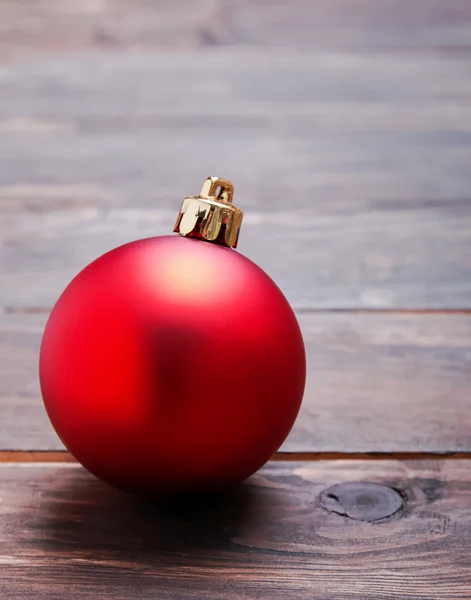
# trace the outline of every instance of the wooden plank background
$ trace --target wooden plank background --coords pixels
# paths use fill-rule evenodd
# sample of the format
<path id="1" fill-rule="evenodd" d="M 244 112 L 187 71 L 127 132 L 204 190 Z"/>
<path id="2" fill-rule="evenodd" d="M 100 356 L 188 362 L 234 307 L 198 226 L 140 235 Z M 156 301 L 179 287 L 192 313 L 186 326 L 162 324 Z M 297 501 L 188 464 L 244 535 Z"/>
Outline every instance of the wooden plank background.
<path id="1" fill-rule="evenodd" d="M 32 2 L 0 0 L 0 598 L 7 600 L 155 599 L 192 600 L 211 598 L 321 600 L 469 600 L 471 587 L 471 416 L 471 4 L 466 0 L 173 0 L 39 0 Z M 227 495 L 148 503 L 119 494 L 91 477 L 64 452 L 45 415 L 39 392 L 37 362 L 41 334 L 50 309 L 69 280 L 97 255 L 132 239 L 169 233 L 182 197 L 198 191 L 203 179 L 213 173 L 234 181 L 237 204 L 246 212 L 239 249 L 274 277 L 297 312 L 309 353 L 306 396 L 298 421 L 280 453 L 253 478 Z M 392 495 L 402 500 L 402 509 L 373 522 L 360 518 Z M 351 482 L 360 490 L 351 512 L 334 508 L 343 502 L 330 487 Z M 384 497 L 370 494 L 370 483 L 382 484 Z"/>
<path id="2" fill-rule="evenodd" d="M 454 452 L 471 450 L 471 431 L 469 413 L 471 393 L 471 316 L 458 314 L 348 313 L 309 313 L 298 315 L 306 343 L 309 369 L 305 396 L 301 412 L 292 432 L 282 449 L 291 452 L 321 451 L 326 452 Z M 47 314 L 14 314 L 0 316 L 0 391 L 2 418 L 0 422 L 0 450 L 54 450 L 62 447 L 48 420 L 41 400 L 37 372 L 37 361 L 41 335 Z"/>
<path id="3" fill-rule="evenodd" d="M 197 191 L 203 178 L 214 172 L 235 181 L 238 203 L 247 211 L 240 249 L 274 276 L 296 308 L 470 308 L 469 220 L 471 91 L 469 43 L 471 28 L 467 1 L 389 1 L 281 2 L 132 2 L 75 2 L 1 3 L 0 74 L 0 187 L 3 253 L 0 307 L 50 307 L 69 278 L 99 253 L 132 238 L 170 232 L 181 197 Z"/>
<path id="4" fill-rule="evenodd" d="M 469 318 L 471 291 L 470 51 L 471 9 L 466 1 L 374 2 L 365 0 L 302 2 L 150 2 L 86 1 L 20 3 L 2 0 L 0 7 L 0 296 L 2 351 L 0 450 L 60 448 L 42 409 L 36 375 L 37 351 L 44 319 L 65 285 L 82 267 L 103 252 L 128 240 L 170 232 L 181 197 L 198 191 L 202 179 L 212 172 L 234 180 L 238 203 L 246 212 L 240 250 L 259 264 L 277 281 L 298 313 L 309 348 L 309 381 L 303 410 L 285 451 L 454 451 L 471 449 L 469 420 L 463 416 L 469 396 Z M 337 310 L 383 310 L 385 314 L 346 315 L 330 314 Z M 421 311 L 456 311 L 434 317 Z"/>
<path id="5" fill-rule="evenodd" d="M 471 581 L 471 473 L 468 461 L 448 461 L 372 462 L 351 461 L 307 463 L 272 462 L 236 492 L 224 498 L 202 498 L 154 505 L 120 494 L 91 477 L 77 465 L 10 466 L 0 463 L 0 474 L 5 490 L 0 508 L 0 521 L 7 518 L 9 526 L 0 530 L 0 589 L 5 600 L 24 598 L 46 598 L 50 600 L 112 598 L 118 600 L 233 598 L 351 600 L 451 600 L 468 599 Z M 318 493 L 341 480 L 348 482 L 366 479 L 399 487 L 408 497 L 407 509 L 388 520 L 370 523 L 323 510 L 318 504 Z"/>

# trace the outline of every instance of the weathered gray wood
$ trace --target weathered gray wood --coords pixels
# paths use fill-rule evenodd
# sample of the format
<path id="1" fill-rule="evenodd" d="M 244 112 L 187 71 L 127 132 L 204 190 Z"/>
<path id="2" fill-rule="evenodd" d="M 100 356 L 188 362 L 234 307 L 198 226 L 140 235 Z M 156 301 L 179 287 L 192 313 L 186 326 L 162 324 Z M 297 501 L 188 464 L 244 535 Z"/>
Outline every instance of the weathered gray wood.
<path id="1" fill-rule="evenodd" d="M 272 463 L 245 484 L 224 497 L 189 498 L 152 504 L 114 492 L 74 465 L 0 465 L 2 500 L 0 507 L 0 594 L 4 600 L 47 600 L 112 598 L 116 600 L 149 600 L 162 597 L 177 600 L 217 599 L 364 600 L 466 600 L 471 588 L 471 466 L 468 461 L 423 461 Z M 390 518 L 373 523 L 356 520 L 325 510 L 319 506 L 319 495 L 333 485 L 350 481 L 376 482 L 400 490 L 407 506 Z M 366 485 L 363 503 L 371 496 Z"/>
<path id="2" fill-rule="evenodd" d="M 319 308 L 470 307 L 471 297 L 471 232 L 468 202 L 451 201 L 419 203 L 414 206 L 395 204 L 378 208 L 349 209 L 320 203 L 318 208 L 280 211 L 247 211 L 241 236 L 240 251 L 255 261 L 273 277 L 296 309 Z M 0 229 L 3 246 L 0 250 L 0 309 L 17 310 L 51 308 L 66 285 L 86 264 L 107 250 L 137 238 L 170 233 L 180 201 L 177 191 L 172 200 L 175 209 L 137 209 L 131 208 L 101 209 L 100 192 L 77 191 L 72 187 L 47 185 L 15 190 L 12 196 L 2 195 L 7 201 L 21 202 L 24 210 L 8 212 L 4 204 Z M 59 207 L 63 198 L 69 198 L 74 207 Z M 199 182 L 187 187 L 188 193 L 198 193 Z M 44 196 L 44 207 L 38 203 Z"/>
<path id="3" fill-rule="evenodd" d="M 471 202 L 470 198 L 471 112 L 470 55 L 429 52 L 404 55 L 360 52 L 334 54 L 252 50 L 230 47 L 191 53 L 88 51 L 37 57 L 0 67 L 0 236 L 3 243 L 0 272 L 0 306 L 50 306 L 70 276 L 99 253 L 134 237 L 170 232 L 182 196 L 197 192 L 203 178 L 214 172 L 235 182 L 237 203 L 247 212 L 239 248 L 271 273 L 296 307 L 471 307 Z"/>
<path id="4" fill-rule="evenodd" d="M 271 273 L 296 308 L 368 307 L 469 308 L 471 272 L 470 183 L 470 58 L 465 42 L 471 11 L 466 2 L 386 2 L 380 10 L 372 1 L 358 0 L 350 10 L 345 2 L 296 3 L 238 4 L 196 3 L 180 17 L 182 2 L 164 9 L 162 3 L 109 3 L 34 4 L 1 2 L 0 69 L 0 303 L 5 327 L 30 327 L 20 314 L 48 310 L 72 276 L 99 253 L 134 238 L 170 232 L 181 197 L 197 191 L 202 178 L 213 172 L 234 179 L 238 203 L 247 211 L 240 249 Z M 312 365 L 305 407 L 287 448 L 312 450 L 469 449 L 469 438 L 463 417 L 468 391 L 468 318 L 457 316 L 432 321 L 427 317 L 311 317 L 305 325 Z M 36 354 L 41 326 L 32 318 L 35 333 L 25 335 L 19 349 L 3 348 L 3 447 L 51 447 L 56 443 L 40 404 L 36 380 Z M 412 330 L 412 348 L 390 337 L 390 329 Z M 437 335 L 433 351 L 420 340 L 423 322 L 428 335 Z M 449 326 L 458 349 L 454 360 L 448 360 Z M 208 47 L 207 24 L 222 37 Z M 378 326 L 386 342 L 374 342 Z M 344 348 L 352 329 L 355 342 Z M 163 53 L 164 44 L 180 50 Z"/>
<path id="5" fill-rule="evenodd" d="M 379 3 L 373 0 L 297 0 L 287 3 L 282 0 L 257 1 L 251 0 L 175 0 L 169 3 L 165 0 L 134 0 L 131 4 L 125 0 L 69 0 L 65 3 L 37 0 L 33 3 L 3 0 L 0 4 L 0 54 L 11 59 L 38 52 L 71 51 L 85 47 L 141 48 L 156 47 L 165 49 L 198 48 L 209 46 L 237 45 L 312 49 L 340 48 L 347 49 L 354 48 L 428 50 L 432 46 L 448 51 L 467 50 L 471 39 L 470 8 L 467 0 L 383 0 Z"/>
<path id="6" fill-rule="evenodd" d="M 471 451 L 469 414 L 471 314 L 318 314 L 311 309 L 352 308 L 471 308 L 471 78 L 471 4 L 466 0 L 296 0 L 292 1 L 84 0 L 22 2 L 0 0 L 0 450 L 60 449 L 42 406 L 37 380 L 37 352 L 46 314 L 68 280 L 98 254 L 130 239 L 170 232 L 181 197 L 196 192 L 204 176 L 218 174 L 234 181 L 239 205 L 247 212 L 240 249 L 273 275 L 298 311 L 307 343 L 309 366 L 306 400 L 284 452 Z M 0 597 L 4 600 L 86 598 L 195 600 L 201 598 L 324 600 L 449 600 L 468 599 L 471 586 L 471 486 L 469 461 L 426 461 L 272 463 L 227 498 L 201 498 L 150 506 L 115 493 L 86 474 L 78 465 L 0 465 Z M 323 510 L 320 494 L 334 493 Z M 372 523 L 385 510 L 392 518 Z"/>
<path id="7" fill-rule="evenodd" d="M 430 452 L 471 451 L 471 427 L 469 408 L 471 393 L 471 315 L 382 314 L 301 314 L 300 322 L 306 342 L 308 361 L 308 379 L 303 407 L 293 430 L 282 450 L 293 452 L 302 451 L 373 452 L 420 451 Z M 37 361 L 41 333 L 47 314 L 6 314 L 0 320 L 0 450 L 49 450 L 62 448 L 50 425 L 41 402 L 37 374 Z"/>

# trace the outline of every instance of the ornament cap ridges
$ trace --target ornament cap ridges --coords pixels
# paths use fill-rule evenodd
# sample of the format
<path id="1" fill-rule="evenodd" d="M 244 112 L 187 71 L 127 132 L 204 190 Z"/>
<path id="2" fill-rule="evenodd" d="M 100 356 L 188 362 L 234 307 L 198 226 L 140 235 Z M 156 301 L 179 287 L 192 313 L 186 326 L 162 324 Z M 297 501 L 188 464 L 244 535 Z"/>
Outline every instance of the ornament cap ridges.
<path id="1" fill-rule="evenodd" d="M 232 203 L 234 190 L 233 185 L 230 181 L 214 176 L 206 178 L 198 196 L 189 196 L 184 199 L 173 231 L 184 237 L 191 237 L 217 243 L 224 246 L 236 248 L 243 216 L 243 212 Z"/>

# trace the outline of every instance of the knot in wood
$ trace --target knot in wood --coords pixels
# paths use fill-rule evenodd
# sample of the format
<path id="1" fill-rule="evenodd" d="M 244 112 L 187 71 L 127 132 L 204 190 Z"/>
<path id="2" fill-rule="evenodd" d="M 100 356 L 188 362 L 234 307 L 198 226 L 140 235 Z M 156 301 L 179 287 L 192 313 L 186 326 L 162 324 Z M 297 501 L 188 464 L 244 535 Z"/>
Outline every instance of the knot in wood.
<path id="1" fill-rule="evenodd" d="M 380 520 L 391 516 L 401 509 L 404 505 L 404 501 L 400 494 L 395 490 L 387 486 L 374 483 L 362 482 L 346 482 L 334 486 L 324 491 L 320 496 L 320 504 L 324 509 L 353 519 L 371 522 Z"/>

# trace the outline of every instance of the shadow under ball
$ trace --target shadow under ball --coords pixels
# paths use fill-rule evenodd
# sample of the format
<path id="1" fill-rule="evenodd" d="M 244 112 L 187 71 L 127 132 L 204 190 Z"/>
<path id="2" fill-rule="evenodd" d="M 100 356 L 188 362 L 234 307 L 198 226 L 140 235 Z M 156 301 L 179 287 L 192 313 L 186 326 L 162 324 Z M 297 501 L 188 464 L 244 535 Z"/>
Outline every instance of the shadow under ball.
<path id="1" fill-rule="evenodd" d="M 257 266 L 228 245 L 236 246 L 242 213 L 232 205 L 232 184 L 217 178 L 208 178 L 199 197 L 185 198 L 176 227 L 181 236 L 164 236 L 135 241 L 108 252 L 87 266 L 66 288 L 50 315 L 43 337 L 40 356 L 40 382 L 46 410 L 62 442 L 84 467 L 107 483 L 124 490 L 146 494 L 227 486 L 243 480 L 259 469 L 283 443 L 297 417 L 304 390 L 306 369 L 304 343 L 295 315 L 278 286 Z"/>

